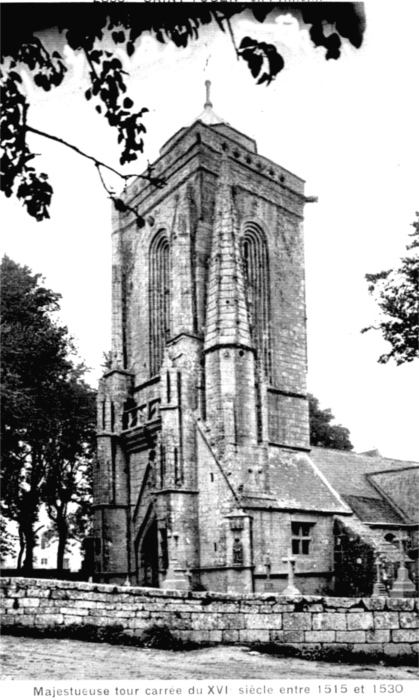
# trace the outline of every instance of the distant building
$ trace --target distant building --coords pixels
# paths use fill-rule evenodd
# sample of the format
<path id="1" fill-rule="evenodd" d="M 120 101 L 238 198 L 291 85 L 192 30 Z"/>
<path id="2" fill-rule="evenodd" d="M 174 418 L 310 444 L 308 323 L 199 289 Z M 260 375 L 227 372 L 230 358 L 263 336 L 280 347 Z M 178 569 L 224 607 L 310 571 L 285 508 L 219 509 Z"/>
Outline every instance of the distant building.
<path id="1" fill-rule="evenodd" d="M 160 189 L 139 178 L 123 194 L 128 210 L 113 214 L 113 247 L 112 366 L 101 381 L 98 398 L 98 459 L 94 477 L 95 579 L 106 582 L 125 582 L 150 586 L 238 591 L 284 590 L 289 556 L 296 557 L 296 583 L 304 594 L 331 591 L 335 585 L 336 522 L 363 524 L 362 498 L 376 500 L 389 523 L 410 532 L 411 524 L 378 493 L 387 488 L 384 477 L 360 477 L 362 494 L 348 489 L 353 477 L 338 483 L 331 476 L 334 451 L 310 449 L 306 373 L 306 322 L 303 237 L 304 181 L 257 153 L 256 142 L 217 117 L 208 98 L 203 112 L 189 127 L 179 130 L 163 147 L 151 173 L 166 182 Z M 398 549 L 385 540 L 386 527 L 368 547 L 368 560 L 383 546 L 396 561 Z M 350 472 L 359 457 L 342 452 L 335 460 Z M 146 220 L 139 228 L 134 209 Z"/>
<path id="2" fill-rule="evenodd" d="M 37 538 L 37 545 L 34 549 L 33 564 L 34 570 L 55 570 L 57 566 L 57 560 L 58 540 L 56 536 L 50 534 L 51 524 L 45 512 L 41 509 L 40 518 L 40 522 L 35 526 Z M 80 543 L 71 540 L 68 545 L 64 560 L 64 569 L 75 573 L 81 569 L 83 561 L 83 553 Z M 0 567 L 3 569 L 16 569 L 18 561 L 19 546 L 18 527 L 14 521 L 9 521 L 8 526 L 9 532 L 15 536 L 15 554 L 0 558 Z"/>

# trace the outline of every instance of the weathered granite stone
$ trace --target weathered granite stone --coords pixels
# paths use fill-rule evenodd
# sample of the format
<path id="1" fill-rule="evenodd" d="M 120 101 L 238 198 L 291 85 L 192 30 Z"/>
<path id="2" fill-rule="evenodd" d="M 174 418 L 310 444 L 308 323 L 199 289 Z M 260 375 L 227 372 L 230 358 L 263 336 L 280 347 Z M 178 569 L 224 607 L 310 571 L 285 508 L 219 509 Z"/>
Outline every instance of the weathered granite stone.
<path id="1" fill-rule="evenodd" d="M 400 624 L 400 628 L 419 628 L 419 619 L 417 615 L 413 612 L 399 612 Z"/>
<path id="2" fill-rule="evenodd" d="M 374 615 L 374 624 L 377 629 L 398 629 L 400 625 L 399 617 L 399 613 L 395 612 L 376 612 Z"/>
<path id="3" fill-rule="evenodd" d="M 283 613 L 283 630 L 311 630 L 312 626 L 312 615 L 309 613 Z"/>
<path id="4" fill-rule="evenodd" d="M 358 630 L 356 631 L 336 631 L 336 642 L 341 643 L 348 643 L 352 644 L 357 643 L 364 643 L 366 640 L 366 632 Z"/>
<path id="5" fill-rule="evenodd" d="M 345 630 L 347 627 L 347 618 L 346 614 L 336 613 L 331 613 L 327 612 L 325 613 L 317 613 L 313 614 L 312 622 L 313 630 Z"/>
<path id="6" fill-rule="evenodd" d="M 305 634 L 305 641 L 315 643 L 315 642 L 320 643 L 326 642 L 330 643 L 335 641 L 336 637 L 336 631 L 327 630 L 317 630 L 315 631 L 307 631 L 303 634 Z"/>
<path id="7" fill-rule="evenodd" d="M 419 643 L 419 629 L 403 629 L 405 630 L 399 629 L 401 630 L 391 630 L 391 636 L 392 642 L 399 643 L 406 643 L 404 642 L 413 643 Z"/>
<path id="8" fill-rule="evenodd" d="M 348 630 L 355 630 L 359 629 L 361 630 L 374 629 L 374 618 L 372 612 L 365 612 L 363 613 L 355 613 L 348 616 Z"/>

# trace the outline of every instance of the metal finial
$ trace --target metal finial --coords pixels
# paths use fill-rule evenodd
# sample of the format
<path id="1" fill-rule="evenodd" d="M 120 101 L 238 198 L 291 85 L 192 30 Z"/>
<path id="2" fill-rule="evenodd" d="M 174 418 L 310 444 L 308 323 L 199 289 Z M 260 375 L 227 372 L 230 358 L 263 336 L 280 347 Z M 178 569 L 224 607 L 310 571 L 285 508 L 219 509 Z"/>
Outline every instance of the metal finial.
<path id="1" fill-rule="evenodd" d="M 206 80 L 205 82 L 206 90 L 206 101 L 204 105 L 204 108 L 212 108 L 213 106 L 210 100 L 210 92 L 211 82 L 210 80 Z"/>

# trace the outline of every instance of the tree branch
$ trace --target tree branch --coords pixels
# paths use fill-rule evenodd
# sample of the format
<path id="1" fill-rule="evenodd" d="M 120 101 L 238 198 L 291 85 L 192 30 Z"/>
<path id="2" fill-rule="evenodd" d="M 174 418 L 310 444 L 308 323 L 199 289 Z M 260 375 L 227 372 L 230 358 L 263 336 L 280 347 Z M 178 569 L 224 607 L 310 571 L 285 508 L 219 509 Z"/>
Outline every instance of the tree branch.
<path id="1" fill-rule="evenodd" d="M 16 172 L 20 168 L 22 171 L 24 165 L 25 147 L 26 143 L 25 132 L 27 121 L 28 104 L 25 99 L 22 109 L 23 117 L 23 128 L 20 136 L 21 140 L 20 149 L 20 154 L 18 162 L 16 166 Z"/>
<path id="2" fill-rule="evenodd" d="M 96 167 L 102 184 L 109 197 L 114 203 L 116 207 L 123 206 L 123 211 L 129 211 L 135 215 L 137 219 L 137 224 L 140 220 L 143 226 L 143 218 L 136 209 L 119 199 L 116 194 L 109 189 L 106 184 L 103 178 L 100 168 L 102 164 L 96 163 Z"/>
<path id="3" fill-rule="evenodd" d="M 95 163 L 100 180 L 103 187 L 111 199 L 115 194 L 115 192 L 111 191 L 107 186 L 104 180 L 100 169 L 101 167 L 100 163 Z"/>
<path id="4" fill-rule="evenodd" d="M 85 55 L 90 67 L 93 74 L 96 79 L 99 77 L 94 66 L 90 56 L 88 52 L 85 47 L 83 47 L 83 51 Z"/>
<path id="5" fill-rule="evenodd" d="M 227 18 L 226 21 L 228 28 L 229 32 L 233 45 L 236 55 L 238 62 L 240 59 L 240 55 L 238 51 L 236 43 L 230 20 L 230 18 Z"/>
<path id="6" fill-rule="evenodd" d="M 123 174 L 112 167 L 92 156 L 84 152 L 76 146 L 67 142 L 59 137 L 53 135 L 35 128 L 26 124 L 25 131 L 33 133 L 61 144 L 74 151 L 79 155 L 94 162 L 95 165 L 102 167 L 112 172 L 121 178 L 127 180 L 134 177 L 138 177 L 142 179 L 151 180 L 147 175 L 140 175 L 136 173 L 132 174 Z"/>

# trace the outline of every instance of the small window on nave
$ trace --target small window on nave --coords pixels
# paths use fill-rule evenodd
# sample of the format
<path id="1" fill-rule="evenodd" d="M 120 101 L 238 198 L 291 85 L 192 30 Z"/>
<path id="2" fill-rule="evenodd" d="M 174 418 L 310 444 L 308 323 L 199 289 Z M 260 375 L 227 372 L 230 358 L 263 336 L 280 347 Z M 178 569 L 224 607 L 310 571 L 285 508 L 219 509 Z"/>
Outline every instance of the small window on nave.
<path id="1" fill-rule="evenodd" d="M 294 522 L 291 524 L 292 532 L 292 555 L 308 555 L 311 553 L 312 539 L 312 533 L 313 523 L 301 522 Z"/>

